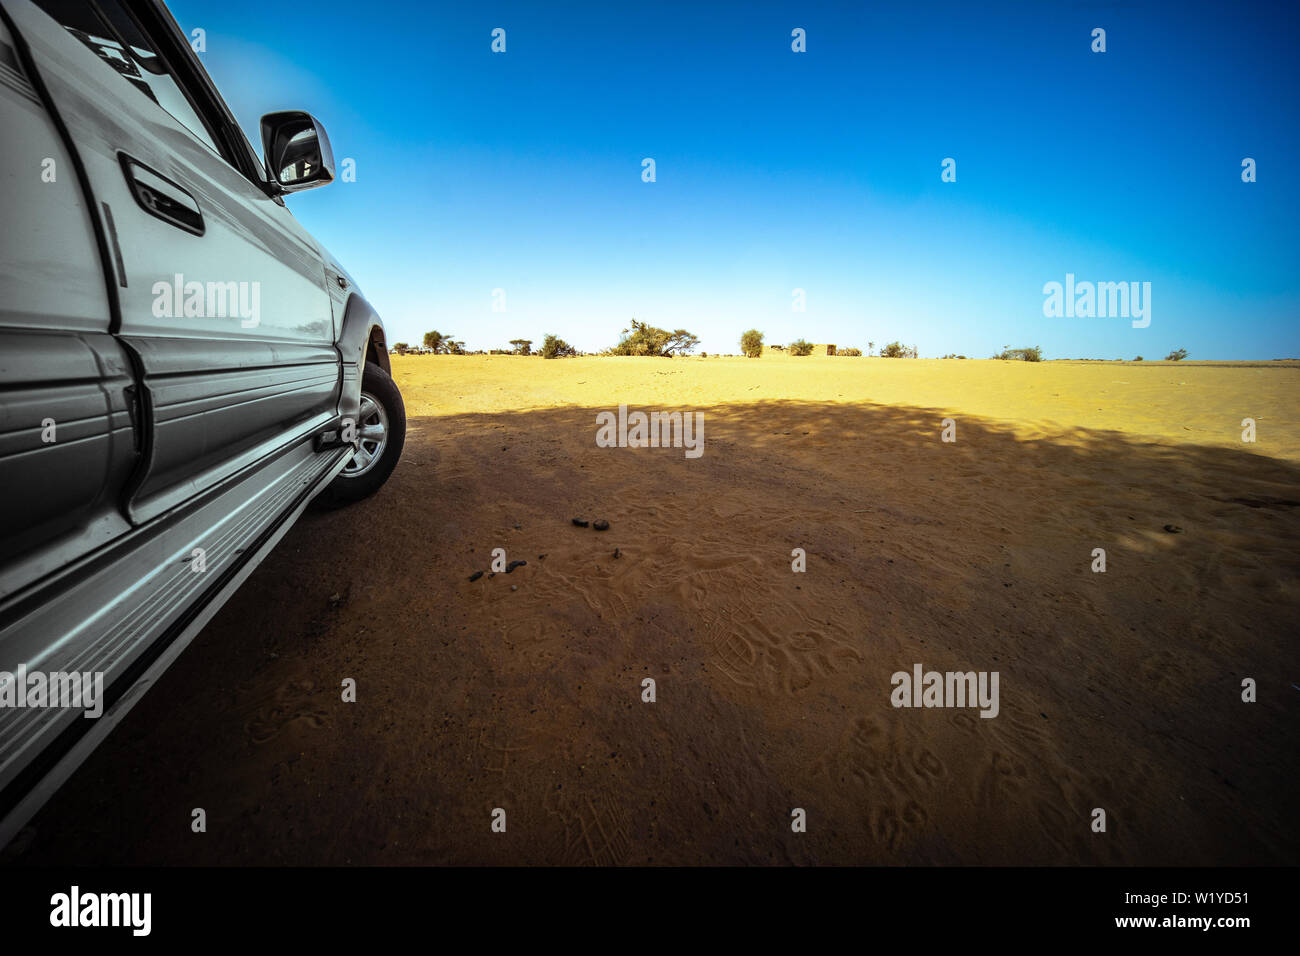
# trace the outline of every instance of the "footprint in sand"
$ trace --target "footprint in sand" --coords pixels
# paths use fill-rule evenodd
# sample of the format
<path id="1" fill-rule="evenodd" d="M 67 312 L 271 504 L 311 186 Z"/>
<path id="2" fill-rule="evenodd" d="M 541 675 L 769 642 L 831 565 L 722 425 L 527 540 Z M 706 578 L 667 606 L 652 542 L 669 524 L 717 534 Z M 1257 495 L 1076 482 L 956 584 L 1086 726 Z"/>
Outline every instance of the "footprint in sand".
<path id="1" fill-rule="evenodd" d="M 317 730 L 328 723 L 328 714 L 323 708 L 312 705 L 313 685 L 309 680 L 284 684 L 274 692 L 271 701 L 258 708 L 244 726 L 245 732 L 252 743 L 262 745 L 277 736 L 288 726 L 296 724 Z"/>
<path id="2" fill-rule="evenodd" d="M 946 774 L 946 769 L 940 758 L 929 750 L 922 749 L 913 753 L 912 768 L 915 775 L 927 784 L 937 783 L 938 779 Z"/>
<path id="3" fill-rule="evenodd" d="M 1021 758 L 995 751 L 979 782 L 978 791 L 980 802 L 986 804 L 995 804 L 1016 795 L 1023 789 L 1028 772 Z"/>
<path id="4" fill-rule="evenodd" d="M 916 835 L 928 825 L 929 819 L 927 811 L 915 800 L 908 800 L 900 806 L 892 806 L 886 805 L 873 808 L 869 815 L 870 832 L 875 841 L 889 850 L 896 850 L 910 838 Z"/>
<path id="5" fill-rule="evenodd" d="M 713 663 L 724 675 L 737 684 L 750 687 L 762 684 L 788 694 L 795 694 L 848 667 L 860 665 L 864 659 L 862 653 L 846 641 L 828 636 L 816 630 L 806 630 L 785 634 L 776 633 L 758 619 L 734 618 L 710 629 L 722 635 L 715 644 Z"/>
<path id="6" fill-rule="evenodd" d="M 755 686 L 751 675 L 759 654 L 752 643 L 738 633 L 731 633 L 718 641 L 715 645 L 711 662 L 714 667 L 732 682 L 741 686 L 750 687 Z"/>

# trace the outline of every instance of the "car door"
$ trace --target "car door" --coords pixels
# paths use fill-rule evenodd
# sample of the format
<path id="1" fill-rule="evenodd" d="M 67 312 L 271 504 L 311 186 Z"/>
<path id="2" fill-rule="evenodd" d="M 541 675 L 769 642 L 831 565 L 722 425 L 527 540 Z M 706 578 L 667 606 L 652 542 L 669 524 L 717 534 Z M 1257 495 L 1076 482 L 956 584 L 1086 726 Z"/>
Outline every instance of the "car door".
<path id="1" fill-rule="evenodd" d="M 0 601 L 128 531 L 130 527 L 119 510 L 119 499 L 136 462 L 137 444 L 129 413 L 134 378 L 128 356 L 111 334 L 112 317 L 105 270 L 95 236 L 95 220 L 73 161 L 23 59 L 21 41 L 0 21 L 0 276 L 0 529 Z"/>
<path id="2" fill-rule="evenodd" d="M 122 316 L 115 335 L 133 354 L 143 375 L 141 409 L 149 425 L 144 457 L 126 492 L 126 511 L 133 522 L 145 522 L 262 461 L 284 445 L 309 439 L 330 421 L 337 406 L 340 373 L 330 295 L 319 249 L 278 200 L 251 178 L 246 142 L 219 114 L 225 107 L 194 79 L 199 68 L 180 31 L 160 4 L 119 0 L 40 0 L 15 6 L 39 62 L 48 65 L 47 84 L 82 158 L 112 250 Z"/>

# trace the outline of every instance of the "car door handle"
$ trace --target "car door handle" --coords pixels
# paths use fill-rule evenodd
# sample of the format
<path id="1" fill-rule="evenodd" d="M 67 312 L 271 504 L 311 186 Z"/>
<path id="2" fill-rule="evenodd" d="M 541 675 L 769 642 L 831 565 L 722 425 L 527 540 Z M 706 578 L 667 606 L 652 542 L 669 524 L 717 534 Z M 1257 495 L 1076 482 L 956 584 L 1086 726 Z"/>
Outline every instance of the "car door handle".
<path id="1" fill-rule="evenodd" d="M 187 232 L 202 236 L 205 231 L 205 223 L 198 203 L 186 189 L 124 153 L 120 153 L 119 158 L 130 189 L 140 207 L 151 215 Z"/>

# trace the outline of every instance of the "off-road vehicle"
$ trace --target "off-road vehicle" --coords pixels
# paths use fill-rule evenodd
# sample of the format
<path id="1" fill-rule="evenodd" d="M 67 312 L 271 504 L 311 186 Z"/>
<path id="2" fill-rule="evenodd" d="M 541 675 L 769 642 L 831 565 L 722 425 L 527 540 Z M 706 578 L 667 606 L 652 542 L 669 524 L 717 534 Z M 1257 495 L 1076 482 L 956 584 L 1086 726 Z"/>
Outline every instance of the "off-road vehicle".
<path id="1" fill-rule="evenodd" d="M 294 220 L 282 197 L 332 181 L 335 163 L 324 129 L 308 112 L 284 111 L 262 116 L 260 160 L 169 11 L 158 0 L 0 0 L 0 846 L 4 843 L 125 713 L 265 556 L 311 502 L 341 505 L 373 493 L 389 477 L 402 451 L 406 413 L 390 372 L 382 324 L 345 270 Z"/>

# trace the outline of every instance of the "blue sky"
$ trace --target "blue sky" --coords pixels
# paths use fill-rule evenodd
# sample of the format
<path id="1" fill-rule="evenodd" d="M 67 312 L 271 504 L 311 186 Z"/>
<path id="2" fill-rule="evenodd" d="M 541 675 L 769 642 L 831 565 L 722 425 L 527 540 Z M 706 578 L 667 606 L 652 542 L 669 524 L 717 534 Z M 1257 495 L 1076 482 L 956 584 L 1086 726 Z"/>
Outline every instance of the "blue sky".
<path id="1" fill-rule="evenodd" d="M 1004 346 L 1042 345 L 1046 357 L 1158 358 L 1182 346 L 1196 359 L 1300 357 L 1300 184 L 1292 168 L 1300 152 L 1300 14 L 1294 4 L 1111 3 L 869 4 L 492 4 L 314 2 L 300 19 L 245 0 L 171 0 L 181 26 L 206 30 L 205 64 L 256 146 L 258 116 L 274 109 L 307 108 L 327 126 L 337 159 L 355 158 L 357 178 L 289 198 L 294 214 L 344 262 L 384 318 L 391 340 L 417 341 L 434 327 L 483 350 L 552 331 L 588 352 L 611 345 L 632 317 L 698 334 L 703 351 L 737 352 L 740 332 L 755 326 L 778 344 L 797 338 L 861 347 L 901 339 L 929 357 L 952 352 L 983 358 Z M 1081 280 L 1151 282 L 1151 324 L 1138 330 L 1125 318 L 1044 318 L 1042 286 L 1069 273 Z M 1258 182 L 1240 181 L 1244 157 L 1256 159 Z M 506 53 L 491 53 L 491 30 L 506 29 Z M 941 183 L 941 161 L 955 158 L 957 182 Z M 790 51 L 795 27 L 806 30 L 807 53 Z M 1094 27 L 1106 29 L 1106 53 L 1091 52 Z M 644 157 L 655 158 L 657 182 L 642 182 Z M 794 288 L 806 290 L 806 312 L 791 309 Z M 493 289 L 505 289 L 506 312 L 493 312 Z"/>

